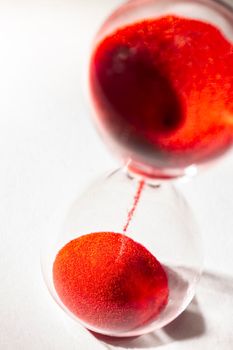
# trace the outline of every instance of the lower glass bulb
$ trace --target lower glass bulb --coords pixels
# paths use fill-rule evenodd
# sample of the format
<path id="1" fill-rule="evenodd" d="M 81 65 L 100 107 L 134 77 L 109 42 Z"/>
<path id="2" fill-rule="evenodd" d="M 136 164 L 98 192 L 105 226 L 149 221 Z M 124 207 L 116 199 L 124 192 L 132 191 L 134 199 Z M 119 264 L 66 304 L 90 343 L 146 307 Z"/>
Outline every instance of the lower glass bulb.
<path id="1" fill-rule="evenodd" d="M 51 294 L 66 313 L 92 331 L 112 336 L 124 337 L 140 335 L 165 326 L 180 314 L 187 306 L 193 297 L 196 285 L 201 274 L 202 262 L 202 252 L 200 238 L 190 209 L 182 196 L 168 182 L 148 184 L 130 176 L 124 171 L 119 170 L 103 178 L 93 185 L 75 202 L 58 228 L 54 222 L 57 234 L 50 233 L 44 245 L 42 255 L 42 265 L 44 277 Z"/>

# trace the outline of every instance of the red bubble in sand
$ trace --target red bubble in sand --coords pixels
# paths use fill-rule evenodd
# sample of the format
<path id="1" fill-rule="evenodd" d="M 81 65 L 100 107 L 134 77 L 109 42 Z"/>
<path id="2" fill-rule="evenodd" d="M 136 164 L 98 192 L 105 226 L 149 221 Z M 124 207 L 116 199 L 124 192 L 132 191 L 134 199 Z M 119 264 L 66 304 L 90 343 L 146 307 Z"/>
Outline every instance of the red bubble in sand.
<path id="1" fill-rule="evenodd" d="M 106 232 L 98 232 L 85 235 L 71 241 L 60 250 L 56 257 L 53 267 L 53 277 L 55 288 L 61 300 L 68 309 L 91 328 L 122 332 L 128 331 L 143 325 L 157 317 L 167 304 L 169 291 L 167 276 L 163 268 L 156 258 L 144 247 L 127 236 L 118 233 Z"/>

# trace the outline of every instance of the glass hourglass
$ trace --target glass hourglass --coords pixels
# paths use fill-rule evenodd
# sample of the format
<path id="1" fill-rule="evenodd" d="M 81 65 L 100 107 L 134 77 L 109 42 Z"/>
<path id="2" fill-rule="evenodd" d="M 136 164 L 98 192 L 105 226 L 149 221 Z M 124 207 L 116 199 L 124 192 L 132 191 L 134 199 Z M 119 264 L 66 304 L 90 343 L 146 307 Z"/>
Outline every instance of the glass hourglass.
<path id="1" fill-rule="evenodd" d="M 92 331 L 112 336 L 124 337 L 140 335 L 165 326 L 179 315 L 192 300 L 202 269 L 202 250 L 200 236 L 190 208 L 172 184 L 172 180 L 195 174 L 197 168 L 216 159 L 231 147 L 233 136 L 233 10 L 225 4 L 211 0 L 186 1 L 178 0 L 132 0 L 120 6 L 106 21 L 97 34 L 90 59 L 89 82 L 90 101 L 93 108 L 94 121 L 103 140 L 124 164 L 122 169 L 111 172 L 97 181 L 73 204 L 59 227 L 46 243 L 42 253 L 42 266 L 44 278 L 52 296 L 67 314 Z"/>

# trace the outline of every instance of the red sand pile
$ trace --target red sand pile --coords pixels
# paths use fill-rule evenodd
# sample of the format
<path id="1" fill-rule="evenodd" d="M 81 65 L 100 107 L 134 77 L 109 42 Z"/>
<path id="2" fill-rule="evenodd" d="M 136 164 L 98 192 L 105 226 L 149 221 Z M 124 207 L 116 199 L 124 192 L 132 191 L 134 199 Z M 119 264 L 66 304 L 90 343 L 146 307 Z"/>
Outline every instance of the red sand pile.
<path id="1" fill-rule="evenodd" d="M 142 325 L 159 314 L 168 302 L 168 283 L 165 271 L 158 261 L 146 248 L 124 235 L 110 232 L 101 232 L 84 235 L 70 242 L 61 249 L 54 262 L 53 271 L 54 284 L 59 297 L 68 309 L 91 327 L 122 332 L 131 330 Z"/>

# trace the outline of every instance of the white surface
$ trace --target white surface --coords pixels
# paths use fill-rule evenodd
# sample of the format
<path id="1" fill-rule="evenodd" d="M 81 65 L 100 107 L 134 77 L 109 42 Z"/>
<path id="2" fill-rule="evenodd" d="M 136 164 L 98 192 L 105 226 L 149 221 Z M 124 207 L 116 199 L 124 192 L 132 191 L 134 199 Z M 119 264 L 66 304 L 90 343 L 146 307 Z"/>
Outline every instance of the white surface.
<path id="1" fill-rule="evenodd" d="M 50 217 L 58 207 L 69 204 L 91 179 L 116 164 L 98 138 L 88 117 L 89 113 L 83 95 L 82 77 L 84 54 L 99 23 L 112 6 L 121 1 L 105 0 L 97 1 L 93 0 L 33 1 L 0 0 L 0 158 L 1 162 L 0 181 L 0 273 L 1 280 L 0 297 L 0 350 L 104 349 L 121 348 L 177 350 L 175 349 L 212 349 L 231 350 L 233 346 L 233 260 L 232 256 L 233 244 L 233 181 L 233 153 L 191 182 L 181 186 L 193 207 L 203 233 L 206 248 L 206 268 L 195 299 L 188 310 L 177 320 L 162 331 L 129 341 L 122 341 L 117 343 L 101 342 L 81 327 L 67 324 L 65 315 L 60 311 L 50 297 L 42 281 L 39 258 L 39 247 Z"/>

